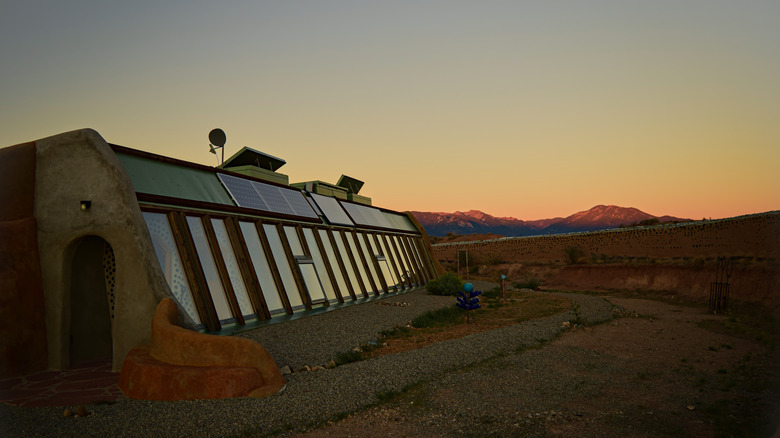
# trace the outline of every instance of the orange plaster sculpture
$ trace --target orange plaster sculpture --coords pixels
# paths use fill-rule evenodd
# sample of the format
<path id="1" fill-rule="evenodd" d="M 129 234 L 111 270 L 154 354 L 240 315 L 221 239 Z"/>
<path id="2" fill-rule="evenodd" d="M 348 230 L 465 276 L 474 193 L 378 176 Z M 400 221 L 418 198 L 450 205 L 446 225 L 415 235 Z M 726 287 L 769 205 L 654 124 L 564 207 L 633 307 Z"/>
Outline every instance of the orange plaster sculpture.
<path id="1" fill-rule="evenodd" d="M 286 383 L 279 369 L 270 355 L 260 344 L 243 338 L 208 335 L 185 329 L 176 325 L 178 310 L 174 302 L 167 298 L 159 302 L 152 321 L 151 344 L 135 348 L 128 354 L 123 365 L 118 385 L 129 398 L 160 400 L 179 400 L 224 398 L 244 396 L 265 397 L 279 392 Z"/>

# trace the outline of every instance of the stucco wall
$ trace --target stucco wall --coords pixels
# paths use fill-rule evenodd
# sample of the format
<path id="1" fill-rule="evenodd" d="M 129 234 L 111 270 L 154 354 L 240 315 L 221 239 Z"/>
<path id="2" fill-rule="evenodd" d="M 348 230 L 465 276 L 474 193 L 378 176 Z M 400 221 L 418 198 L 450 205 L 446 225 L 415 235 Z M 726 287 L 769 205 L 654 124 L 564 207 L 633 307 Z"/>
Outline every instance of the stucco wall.
<path id="1" fill-rule="evenodd" d="M 158 264 L 148 231 L 141 215 L 132 185 L 118 159 L 103 138 L 94 130 L 86 129 L 50 137 L 36 142 L 37 157 L 34 212 L 38 223 L 38 237 L 45 304 L 49 367 L 53 369 L 67 368 L 69 364 L 69 350 L 71 263 L 78 242 L 86 236 L 97 236 L 105 240 L 113 250 L 116 262 L 114 316 L 112 323 L 113 347 L 113 368 L 118 371 L 126 355 L 136 345 L 150 341 L 150 323 L 156 304 L 169 293 Z M 91 208 L 83 211 L 80 207 L 82 199 L 91 201 Z"/>

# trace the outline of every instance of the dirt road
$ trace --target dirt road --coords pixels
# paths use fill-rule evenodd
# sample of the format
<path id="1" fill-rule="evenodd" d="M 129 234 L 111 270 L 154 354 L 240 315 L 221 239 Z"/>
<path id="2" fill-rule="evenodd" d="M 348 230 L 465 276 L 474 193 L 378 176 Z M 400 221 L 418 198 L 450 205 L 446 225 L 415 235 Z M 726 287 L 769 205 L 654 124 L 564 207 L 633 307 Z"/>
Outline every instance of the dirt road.
<path id="1" fill-rule="evenodd" d="M 616 305 L 621 315 L 610 322 L 595 326 L 566 330 L 562 336 L 537 349 L 516 351 L 416 385 L 399 394 L 389 394 L 379 405 L 302 434 L 307 437 L 356 436 L 567 436 L 587 437 L 736 436 L 765 437 L 778 436 L 780 420 L 780 363 L 771 321 L 757 321 L 738 315 L 723 316 L 707 314 L 704 309 L 644 299 L 609 296 L 608 300 Z"/>

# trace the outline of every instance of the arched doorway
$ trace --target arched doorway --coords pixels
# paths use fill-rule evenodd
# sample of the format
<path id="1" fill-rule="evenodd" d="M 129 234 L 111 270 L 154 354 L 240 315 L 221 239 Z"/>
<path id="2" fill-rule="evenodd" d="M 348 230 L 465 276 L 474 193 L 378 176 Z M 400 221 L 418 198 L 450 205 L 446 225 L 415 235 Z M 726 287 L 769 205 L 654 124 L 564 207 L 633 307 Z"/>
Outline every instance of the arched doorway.
<path id="1" fill-rule="evenodd" d="M 113 250 L 108 242 L 98 236 L 87 236 L 77 243 L 72 260 L 71 266 L 69 352 L 70 368 L 88 363 L 112 360 L 112 339 L 113 289 L 115 270 Z"/>

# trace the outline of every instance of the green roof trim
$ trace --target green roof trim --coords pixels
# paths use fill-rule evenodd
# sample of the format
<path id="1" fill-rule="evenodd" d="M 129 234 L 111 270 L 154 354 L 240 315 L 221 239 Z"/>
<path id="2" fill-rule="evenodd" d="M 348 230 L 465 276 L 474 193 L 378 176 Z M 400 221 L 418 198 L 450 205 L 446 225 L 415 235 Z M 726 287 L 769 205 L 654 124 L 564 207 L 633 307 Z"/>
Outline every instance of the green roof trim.
<path id="1" fill-rule="evenodd" d="M 116 154 L 129 176 L 136 192 L 161 196 L 227 205 L 235 205 L 230 196 L 222 185 L 214 172 L 185 167 L 127 154 L 118 153 Z"/>

